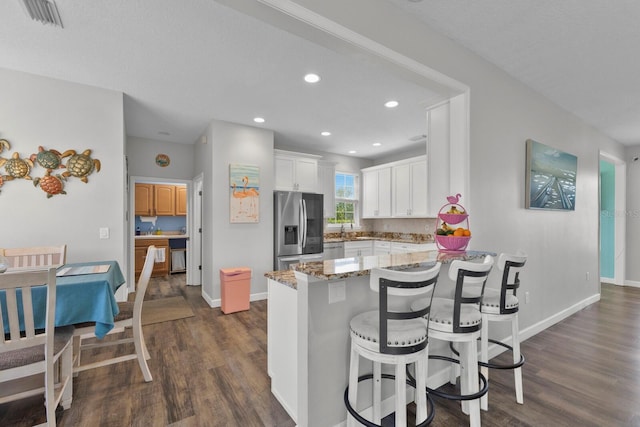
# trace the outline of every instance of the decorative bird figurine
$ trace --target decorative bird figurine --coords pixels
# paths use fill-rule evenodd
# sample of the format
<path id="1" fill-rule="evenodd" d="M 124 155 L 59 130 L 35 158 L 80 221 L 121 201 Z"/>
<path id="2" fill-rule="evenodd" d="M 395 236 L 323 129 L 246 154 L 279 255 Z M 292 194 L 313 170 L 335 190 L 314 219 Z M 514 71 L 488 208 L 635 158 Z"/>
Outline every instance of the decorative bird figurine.
<path id="1" fill-rule="evenodd" d="M 451 204 L 457 204 L 461 196 L 461 194 L 459 193 L 454 196 L 449 196 L 447 197 L 447 201 Z"/>

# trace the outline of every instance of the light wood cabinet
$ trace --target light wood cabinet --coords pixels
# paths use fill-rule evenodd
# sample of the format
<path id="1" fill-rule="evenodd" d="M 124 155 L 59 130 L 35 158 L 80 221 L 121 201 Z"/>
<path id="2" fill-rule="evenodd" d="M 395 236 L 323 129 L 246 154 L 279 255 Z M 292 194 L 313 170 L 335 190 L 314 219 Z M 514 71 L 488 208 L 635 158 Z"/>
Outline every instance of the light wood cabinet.
<path id="1" fill-rule="evenodd" d="M 321 156 L 306 155 L 278 150 L 274 150 L 275 154 L 274 162 L 275 170 L 275 190 L 290 191 L 301 191 L 314 193 L 318 191 L 318 158 Z"/>
<path id="2" fill-rule="evenodd" d="M 151 216 L 155 214 L 154 199 L 154 184 L 135 184 L 135 215 L 147 216 Z"/>
<path id="3" fill-rule="evenodd" d="M 151 184 L 146 184 L 138 183 L 135 187 L 135 215 L 148 216 L 183 216 L 187 214 L 187 189 L 185 185 Z"/>
<path id="4" fill-rule="evenodd" d="M 154 187 L 155 209 L 155 215 L 160 216 L 175 216 L 175 186 L 171 185 L 155 184 Z"/>
<path id="5" fill-rule="evenodd" d="M 362 170 L 363 189 L 362 214 L 362 218 L 382 218 L 391 216 L 391 167 L 383 167 L 381 168 L 370 168 Z"/>
<path id="6" fill-rule="evenodd" d="M 145 260 L 148 247 L 152 245 L 159 249 L 164 249 L 165 258 L 164 262 L 155 262 L 151 277 L 167 276 L 169 274 L 170 256 L 170 251 L 168 241 L 168 239 L 136 239 L 135 244 L 135 279 L 137 281 L 141 273 Z"/>
<path id="7" fill-rule="evenodd" d="M 186 185 L 179 185 L 175 187 L 175 198 L 176 202 L 175 213 L 176 216 L 186 216 L 187 212 L 187 189 Z"/>

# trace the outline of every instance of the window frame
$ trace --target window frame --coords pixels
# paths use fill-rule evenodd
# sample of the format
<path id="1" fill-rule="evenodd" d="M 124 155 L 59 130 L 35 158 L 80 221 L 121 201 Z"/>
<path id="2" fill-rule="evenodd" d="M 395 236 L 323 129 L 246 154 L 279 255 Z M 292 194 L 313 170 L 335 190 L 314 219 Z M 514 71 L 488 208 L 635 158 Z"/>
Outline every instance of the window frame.
<path id="1" fill-rule="evenodd" d="M 334 196 L 334 209 L 333 216 L 328 217 L 327 228 L 340 228 L 345 224 L 349 225 L 353 224 L 353 228 L 360 228 L 360 174 L 356 172 L 346 171 L 340 171 L 336 170 L 334 173 L 334 190 L 333 188 Z M 338 187 L 335 185 L 338 175 L 345 175 L 352 176 L 354 182 L 353 186 L 354 190 L 354 198 L 346 198 L 338 197 L 337 193 Z M 330 222 L 331 218 L 335 220 L 337 212 L 337 207 L 340 202 L 353 203 L 354 205 L 354 210 L 353 214 L 354 220 L 353 222 L 346 222 L 340 223 L 334 222 Z"/>

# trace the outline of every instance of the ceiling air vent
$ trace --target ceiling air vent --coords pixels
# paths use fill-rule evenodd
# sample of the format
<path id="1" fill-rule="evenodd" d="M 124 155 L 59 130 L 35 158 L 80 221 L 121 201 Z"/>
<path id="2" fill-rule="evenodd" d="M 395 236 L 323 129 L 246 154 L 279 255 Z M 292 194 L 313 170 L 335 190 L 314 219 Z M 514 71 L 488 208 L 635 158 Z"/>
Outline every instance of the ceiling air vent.
<path id="1" fill-rule="evenodd" d="M 62 28 L 63 26 L 57 7 L 54 0 L 20 0 L 20 2 L 31 19 L 38 21 L 44 24 L 51 24 Z"/>

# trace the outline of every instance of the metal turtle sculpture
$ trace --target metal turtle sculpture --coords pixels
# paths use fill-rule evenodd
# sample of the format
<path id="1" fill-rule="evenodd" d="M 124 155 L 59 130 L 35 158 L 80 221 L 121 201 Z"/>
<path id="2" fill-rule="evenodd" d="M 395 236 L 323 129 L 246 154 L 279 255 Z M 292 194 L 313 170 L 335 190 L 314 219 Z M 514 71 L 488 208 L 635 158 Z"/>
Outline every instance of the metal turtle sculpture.
<path id="1" fill-rule="evenodd" d="M 78 178 L 82 181 L 86 183 L 88 182 L 87 176 L 91 174 L 94 170 L 99 173 L 101 166 L 100 160 L 91 158 L 91 150 L 88 149 L 79 154 L 74 150 L 68 150 L 63 153 L 61 158 L 70 157 L 66 164 L 66 171 L 61 175 L 65 178 L 69 176 L 73 176 Z"/>
<path id="2" fill-rule="evenodd" d="M 7 150 L 11 149 L 10 144 L 7 140 L 3 139 L 0 139 L 0 153 L 6 149 Z"/>
<path id="3" fill-rule="evenodd" d="M 34 186 L 39 186 L 47 194 L 47 198 L 51 197 L 58 194 L 68 194 L 64 190 L 64 182 L 65 178 L 60 175 L 51 175 L 51 170 L 47 168 L 47 171 L 43 177 L 38 177 L 33 180 Z"/>
<path id="4" fill-rule="evenodd" d="M 3 139 L 0 139 L 0 153 L 6 149 L 7 150 L 11 149 L 10 148 L 10 144 L 7 140 Z M 3 185 L 5 180 L 4 176 L 0 174 L 0 189 Z"/>
<path id="5" fill-rule="evenodd" d="M 45 150 L 43 146 L 38 146 L 38 153 L 32 154 L 29 159 L 33 162 L 37 162 L 41 166 L 49 170 L 59 169 L 57 168 L 65 167 L 62 163 L 62 157 L 61 153 L 54 149 Z"/>
<path id="6" fill-rule="evenodd" d="M 22 178 L 30 180 L 33 178 L 29 175 L 30 171 L 33 166 L 33 162 L 29 158 L 21 159 L 18 152 L 14 152 L 11 158 L 8 159 L 0 157 L 0 167 L 4 166 L 5 170 L 8 174 L 8 176 L 4 176 L 6 180 L 18 179 Z"/>

